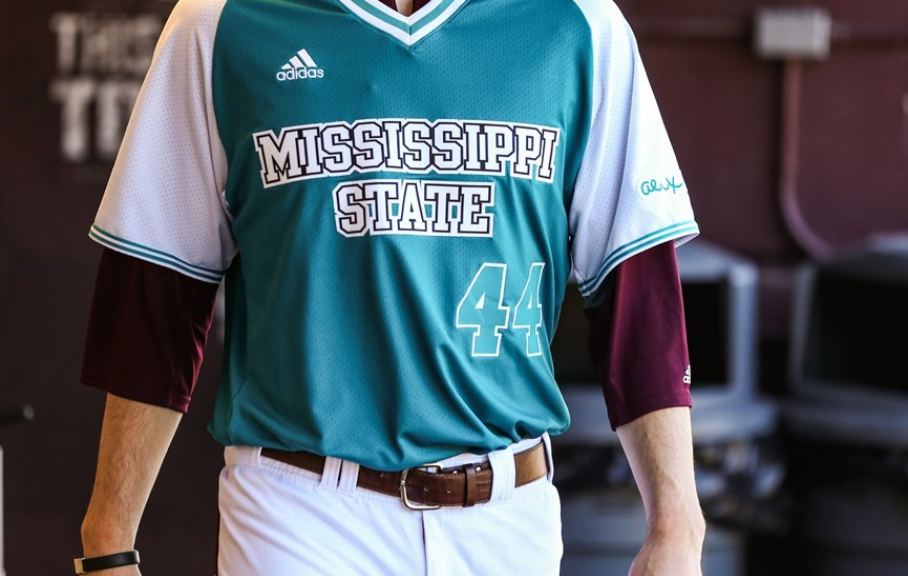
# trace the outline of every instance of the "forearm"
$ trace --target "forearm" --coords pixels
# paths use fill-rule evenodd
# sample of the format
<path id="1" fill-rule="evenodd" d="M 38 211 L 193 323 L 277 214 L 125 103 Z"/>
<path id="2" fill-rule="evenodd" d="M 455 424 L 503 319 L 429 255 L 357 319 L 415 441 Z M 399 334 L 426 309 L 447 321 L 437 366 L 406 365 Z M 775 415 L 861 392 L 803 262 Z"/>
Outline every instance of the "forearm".
<path id="1" fill-rule="evenodd" d="M 703 539 L 704 523 L 695 486 L 690 411 L 686 406 L 659 410 L 645 415 L 617 429 L 618 435 L 629 461 L 646 510 L 650 537 L 668 536 L 698 545 Z"/>
<path id="2" fill-rule="evenodd" d="M 168 409 L 124 399 L 109 394 L 104 415 L 97 470 L 91 501 L 82 526 L 82 538 L 86 557 L 105 555 L 134 548 L 137 529 L 149 495 L 167 450 L 182 416 L 179 412 Z"/>

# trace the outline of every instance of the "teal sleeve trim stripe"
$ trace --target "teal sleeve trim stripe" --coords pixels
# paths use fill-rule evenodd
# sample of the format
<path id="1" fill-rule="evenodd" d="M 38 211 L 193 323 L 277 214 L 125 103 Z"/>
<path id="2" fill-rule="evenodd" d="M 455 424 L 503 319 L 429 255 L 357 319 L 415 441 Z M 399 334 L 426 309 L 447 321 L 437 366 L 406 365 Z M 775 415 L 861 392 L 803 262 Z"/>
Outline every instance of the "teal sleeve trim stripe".
<path id="1" fill-rule="evenodd" d="M 608 274 L 622 261 L 651 247 L 667 241 L 690 235 L 695 235 L 699 233 L 698 225 L 693 221 L 686 221 L 655 231 L 622 246 L 616 250 L 609 256 L 596 276 L 579 284 L 579 288 L 582 295 L 589 296 Z"/>
<path id="2" fill-rule="evenodd" d="M 142 259 L 159 263 L 195 278 L 208 282 L 220 282 L 225 272 L 193 265 L 167 253 L 138 244 L 118 237 L 105 231 L 98 226 L 93 224 L 89 233 L 90 237 L 101 244 L 110 248 Z"/>

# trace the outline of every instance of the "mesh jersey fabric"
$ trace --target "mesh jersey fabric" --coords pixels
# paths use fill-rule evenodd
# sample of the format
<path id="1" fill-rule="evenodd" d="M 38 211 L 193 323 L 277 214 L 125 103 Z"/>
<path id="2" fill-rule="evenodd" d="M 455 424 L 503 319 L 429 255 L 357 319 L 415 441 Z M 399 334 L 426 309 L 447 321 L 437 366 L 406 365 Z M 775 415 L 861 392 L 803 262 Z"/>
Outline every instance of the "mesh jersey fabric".
<path id="1" fill-rule="evenodd" d="M 227 320 L 225 364 L 211 431 L 219 442 L 318 452 L 384 469 L 401 469 L 466 451 L 487 452 L 524 438 L 563 432 L 570 420 L 554 380 L 549 347 L 572 266 L 583 294 L 592 298 L 616 264 L 660 242 L 685 241 L 697 233 L 686 191 L 628 25 L 611 1 L 434 0 L 406 19 L 375 0 L 181 0 L 165 28 L 90 236 L 106 246 L 211 283 L 226 275 Z"/>

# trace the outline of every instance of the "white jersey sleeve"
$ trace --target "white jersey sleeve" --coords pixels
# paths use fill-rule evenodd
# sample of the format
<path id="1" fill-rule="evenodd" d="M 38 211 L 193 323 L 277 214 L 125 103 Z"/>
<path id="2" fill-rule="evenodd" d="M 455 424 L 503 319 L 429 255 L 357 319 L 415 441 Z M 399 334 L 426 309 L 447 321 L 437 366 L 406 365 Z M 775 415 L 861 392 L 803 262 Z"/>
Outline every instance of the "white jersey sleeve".
<path id="1" fill-rule="evenodd" d="M 672 240 L 679 244 L 692 238 L 698 233 L 688 194 L 629 25 L 611 0 L 575 0 L 587 19 L 592 33 L 594 70 L 591 126 L 574 193 L 569 216 L 574 274 L 582 294 L 588 298 L 595 294 L 608 274 L 622 261 L 655 245 Z"/>
<path id="2" fill-rule="evenodd" d="M 230 216 L 223 192 L 227 174 L 227 160 L 217 129 L 212 100 L 211 68 L 215 34 L 225 0 L 180 0 L 169 19 L 156 48 L 153 61 L 134 109 L 102 202 L 89 236 L 107 247 L 172 269 L 199 280 L 219 282 L 237 251 L 230 229 Z"/>

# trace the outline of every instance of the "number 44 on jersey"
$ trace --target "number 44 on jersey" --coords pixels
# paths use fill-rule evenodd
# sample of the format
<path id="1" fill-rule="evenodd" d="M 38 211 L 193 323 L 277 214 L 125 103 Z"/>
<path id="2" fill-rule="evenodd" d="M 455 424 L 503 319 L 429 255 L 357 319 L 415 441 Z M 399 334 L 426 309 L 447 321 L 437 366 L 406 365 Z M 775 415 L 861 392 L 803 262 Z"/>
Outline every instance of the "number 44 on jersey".
<path id="1" fill-rule="evenodd" d="M 536 262 L 531 265 L 528 277 L 520 299 L 512 309 L 504 303 L 505 286 L 507 278 L 507 265 L 500 263 L 484 263 L 473 279 L 457 308 L 456 328 L 473 330 L 472 357 L 499 357 L 503 330 L 510 328 L 517 331 L 526 331 L 526 354 L 530 357 L 543 355 L 539 331 L 543 322 L 542 310 L 539 295 L 543 271 L 545 264 Z"/>

